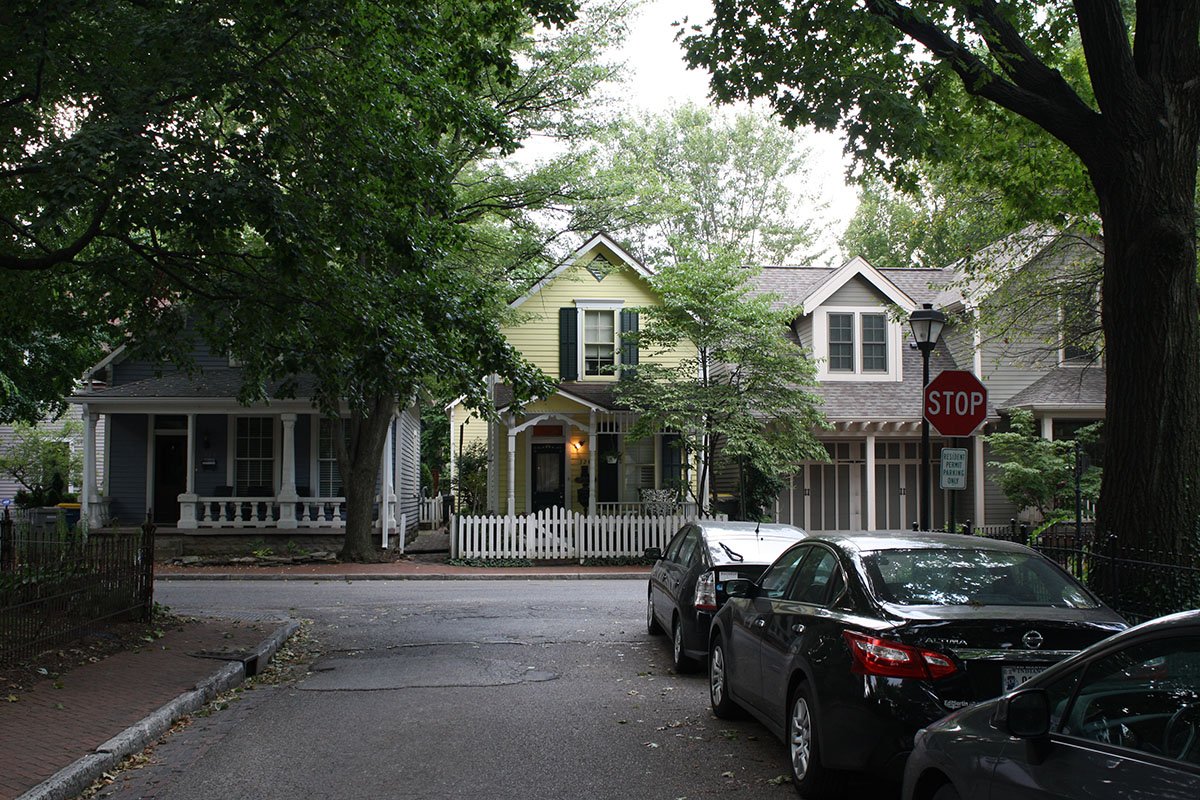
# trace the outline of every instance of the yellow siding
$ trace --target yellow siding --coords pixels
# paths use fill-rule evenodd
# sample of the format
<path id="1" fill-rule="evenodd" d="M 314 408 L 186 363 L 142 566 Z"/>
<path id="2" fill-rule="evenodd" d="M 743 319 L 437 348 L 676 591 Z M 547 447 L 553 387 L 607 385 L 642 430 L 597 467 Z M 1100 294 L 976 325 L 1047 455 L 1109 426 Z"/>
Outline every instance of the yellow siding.
<path id="1" fill-rule="evenodd" d="M 574 307 L 576 300 L 621 300 L 625 309 L 658 305 L 658 298 L 643 276 L 621 263 L 601 245 L 584 255 L 580 261 L 565 270 L 517 308 L 522 317 L 518 322 L 502 328 L 508 339 L 528 360 L 553 377 L 559 378 L 559 308 Z M 584 265 L 590 263 L 597 251 L 603 254 L 615 265 L 602 281 L 597 281 Z M 673 361 L 694 353 L 694 348 L 688 346 L 669 356 Z M 597 381 L 616 380 L 615 376 L 591 376 L 583 380 Z M 649 361 L 649 354 L 642 352 L 641 358 Z"/>
<path id="2" fill-rule="evenodd" d="M 580 300 L 619 300 L 623 309 L 633 309 L 657 305 L 659 301 L 646 279 L 600 243 L 517 307 L 518 320 L 502 329 L 510 342 L 530 361 L 555 379 L 559 378 L 559 308 L 572 307 Z M 577 511 L 587 511 L 578 501 L 577 492 L 582 467 L 589 463 L 588 437 L 585 431 L 565 424 L 565 449 L 569 460 L 566 487 L 568 506 Z M 465 448 L 476 442 L 487 444 L 488 424 L 459 405 L 455 410 L 451 446 L 457 457 L 459 450 L 459 428 L 466 418 L 461 440 Z M 531 430 L 517 435 L 515 469 L 516 474 L 515 493 L 516 514 L 525 513 L 528 487 L 528 458 Z M 531 403 L 523 409 L 522 419 L 533 414 L 557 412 L 569 415 L 586 427 L 589 421 L 588 409 L 563 397 L 557 395 Z M 491 478 L 499 500 L 497 513 L 506 510 L 508 491 L 508 440 L 506 427 L 502 424 L 496 453 L 492 457 L 499 473 Z M 639 360 L 673 363 L 695 356 L 695 347 L 687 342 L 665 356 L 655 356 L 642 349 Z M 614 266 L 599 282 L 586 267 L 598 253 L 602 255 Z M 581 377 L 585 381 L 614 381 L 615 376 Z M 548 420 L 546 424 L 558 424 L 558 420 Z M 644 330 L 647 323 L 643 317 L 641 324 Z"/>

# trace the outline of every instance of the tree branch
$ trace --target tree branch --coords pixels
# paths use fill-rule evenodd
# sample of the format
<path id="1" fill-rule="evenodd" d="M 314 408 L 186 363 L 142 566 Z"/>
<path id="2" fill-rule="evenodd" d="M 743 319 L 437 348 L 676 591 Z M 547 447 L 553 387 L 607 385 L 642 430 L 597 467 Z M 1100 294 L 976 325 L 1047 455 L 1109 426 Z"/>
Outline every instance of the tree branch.
<path id="1" fill-rule="evenodd" d="M 1037 124 L 1082 157 L 1089 156 L 1097 150 L 1096 133 L 1102 120 L 1057 74 L 1045 67 L 1022 42 L 1018 34 L 1003 21 L 993 7 L 991 13 L 999 22 L 999 26 L 989 18 L 989 30 L 975 29 L 993 49 L 1000 49 L 1013 67 L 1033 88 L 1019 85 L 1000 76 L 964 45 L 954 40 L 942 29 L 897 0 L 863 0 L 869 12 L 882 18 L 898 30 L 923 45 L 958 74 L 968 94 L 985 98 Z M 1021 51 L 1028 53 L 1031 63 L 1019 65 Z M 1019 47 L 1005 46 L 1006 38 L 1020 43 Z M 988 10 L 980 6 L 979 15 L 986 15 Z M 1047 72 L 1055 76 L 1048 80 Z"/>
<path id="2" fill-rule="evenodd" d="M 113 199 L 112 195 L 105 195 L 94 211 L 87 229 L 68 246 L 54 250 L 45 249 L 43 255 L 35 257 L 25 257 L 0 253 L 0 269 L 24 271 L 37 271 L 49 269 L 71 261 L 91 243 L 101 232 L 104 219 Z"/>

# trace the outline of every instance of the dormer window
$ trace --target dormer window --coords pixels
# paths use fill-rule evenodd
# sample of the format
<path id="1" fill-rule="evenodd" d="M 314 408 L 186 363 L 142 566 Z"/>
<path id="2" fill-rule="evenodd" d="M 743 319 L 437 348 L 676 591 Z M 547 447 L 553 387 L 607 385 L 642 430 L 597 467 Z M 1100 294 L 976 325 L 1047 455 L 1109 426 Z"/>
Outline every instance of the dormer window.
<path id="1" fill-rule="evenodd" d="M 829 340 L 829 371 L 834 372 L 852 373 L 859 372 L 888 372 L 887 318 L 883 313 L 852 313 L 830 312 L 828 316 Z"/>
<path id="2" fill-rule="evenodd" d="M 819 309 L 814 312 L 814 354 L 820 359 L 818 379 L 825 380 L 900 381 L 899 347 L 901 336 L 900 326 L 889 320 L 885 312 L 875 308 L 849 308 Z"/>

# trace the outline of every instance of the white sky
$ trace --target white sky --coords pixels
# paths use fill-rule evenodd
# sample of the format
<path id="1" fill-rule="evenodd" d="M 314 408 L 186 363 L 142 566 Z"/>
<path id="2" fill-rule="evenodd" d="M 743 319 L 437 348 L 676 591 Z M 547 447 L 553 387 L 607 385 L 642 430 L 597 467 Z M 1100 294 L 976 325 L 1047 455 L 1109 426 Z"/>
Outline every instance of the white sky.
<path id="1" fill-rule="evenodd" d="M 671 23 L 687 17 L 694 23 L 708 20 L 711 6 L 707 0 L 646 0 L 643 7 L 631 23 L 631 32 L 619 55 L 627 64 L 630 75 L 630 106 L 649 111 L 657 111 L 690 101 L 709 105 L 707 73 L 685 68 L 682 48 L 674 39 L 676 29 Z M 808 187 L 828 208 L 821 215 L 825 231 L 823 243 L 836 249 L 836 240 L 844 230 L 857 205 L 855 190 L 846 186 L 843 178 L 846 165 L 841 143 L 833 134 L 815 132 L 799 133 L 813 151 L 810 158 L 811 179 L 818 182 L 818 187 Z M 837 254 L 833 251 L 827 258 L 834 258 Z"/>

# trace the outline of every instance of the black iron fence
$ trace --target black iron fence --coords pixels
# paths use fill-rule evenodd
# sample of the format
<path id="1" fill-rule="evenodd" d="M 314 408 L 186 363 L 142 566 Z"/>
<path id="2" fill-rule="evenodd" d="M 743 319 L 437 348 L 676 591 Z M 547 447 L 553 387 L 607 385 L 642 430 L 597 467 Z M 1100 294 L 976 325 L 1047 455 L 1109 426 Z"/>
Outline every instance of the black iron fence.
<path id="1" fill-rule="evenodd" d="M 84 529 L 36 529 L 5 514 L 0 521 L 0 664 L 11 664 L 26 660 L 49 648 L 65 644 L 117 622 L 149 619 L 153 602 L 153 526 L 129 531 L 106 530 L 88 535 Z"/>
<path id="2" fill-rule="evenodd" d="M 1027 527 L 1014 524 L 1008 528 L 981 531 L 984 536 L 1027 544 L 1054 561 L 1079 580 L 1131 623 L 1139 622 L 1169 613 L 1200 607 L 1200 568 L 1194 560 L 1181 557 L 1176 553 L 1144 547 L 1119 546 L 1116 536 L 1097 535 L 1092 525 L 1085 525 L 1077 530 L 1075 524 L 1061 524 L 1034 535 Z"/>

